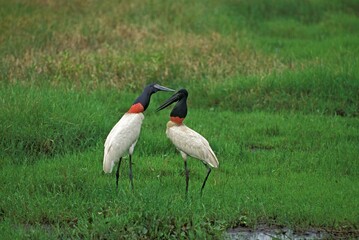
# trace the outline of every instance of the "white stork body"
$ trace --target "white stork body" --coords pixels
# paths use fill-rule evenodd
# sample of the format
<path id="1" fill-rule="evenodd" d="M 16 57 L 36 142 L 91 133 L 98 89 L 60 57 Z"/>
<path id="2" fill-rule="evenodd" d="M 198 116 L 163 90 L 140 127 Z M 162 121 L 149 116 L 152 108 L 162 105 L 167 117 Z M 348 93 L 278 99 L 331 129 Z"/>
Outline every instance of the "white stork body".
<path id="1" fill-rule="evenodd" d="M 106 139 L 104 146 L 105 148 L 104 152 L 103 169 L 105 173 L 111 173 L 114 165 L 118 162 L 121 157 L 128 153 L 132 155 L 136 144 L 140 134 L 142 122 L 144 118 L 144 113 L 125 113 L 123 116 L 112 129 Z"/>
<path id="2" fill-rule="evenodd" d="M 212 167 L 217 168 L 219 164 L 216 156 L 210 146 L 207 140 L 201 135 L 195 131 L 183 124 L 179 125 L 174 122 L 170 121 L 167 124 L 166 134 L 167 136 L 181 153 L 182 157 L 186 160 L 187 155 L 200 160 Z"/>

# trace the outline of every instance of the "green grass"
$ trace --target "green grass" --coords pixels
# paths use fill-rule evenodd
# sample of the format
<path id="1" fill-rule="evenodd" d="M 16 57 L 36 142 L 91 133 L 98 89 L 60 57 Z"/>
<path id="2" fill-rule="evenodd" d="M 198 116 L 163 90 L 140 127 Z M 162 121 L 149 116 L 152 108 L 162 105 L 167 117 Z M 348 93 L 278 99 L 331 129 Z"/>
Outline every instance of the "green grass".
<path id="1" fill-rule="evenodd" d="M 240 225 L 251 227 L 261 224 L 286 226 L 295 229 L 318 228 L 341 234 L 346 237 L 358 237 L 359 211 L 359 147 L 359 46 L 359 2 L 354 0 L 338 1 L 311 0 L 301 1 L 284 0 L 268 1 L 145 1 L 118 2 L 112 1 L 0 1 L 0 171 L 0 230 L 3 239 L 24 238 L 44 239 L 71 238 L 117 239 L 122 238 L 188 238 L 192 239 L 223 238 L 226 229 Z M 208 139 L 220 162 L 220 167 L 212 171 L 201 199 L 198 194 L 207 170 L 195 159 L 189 159 L 190 177 L 189 198 L 185 199 L 185 181 L 181 156 L 165 136 L 165 125 L 168 119 L 169 109 L 156 114 L 155 109 L 170 95 L 162 92 L 153 96 L 133 158 L 135 192 L 131 191 L 128 176 L 128 158 L 122 165 L 119 191 L 115 192 L 115 176 L 102 173 L 103 143 L 109 131 L 142 90 L 148 82 L 157 82 L 172 88 L 186 87 L 189 92 L 189 113 L 185 123 Z"/>
<path id="2" fill-rule="evenodd" d="M 225 229 L 240 223 L 244 218 L 249 227 L 261 222 L 277 223 L 295 228 L 305 228 L 309 226 L 336 228 L 345 225 L 355 229 L 358 216 L 358 166 L 357 162 L 359 133 L 359 121 L 355 118 L 332 117 L 313 114 L 221 111 L 196 108 L 191 108 L 186 123 L 209 139 L 220 160 L 220 168 L 213 171 L 201 199 L 198 192 L 207 170 L 196 160 L 190 158 L 189 165 L 191 170 L 189 200 L 184 198 L 184 187 L 183 162 L 179 154 L 165 137 L 165 126 L 168 116 L 168 110 L 155 115 L 154 109 L 165 96 L 161 93 L 154 96 L 143 126 L 142 134 L 134 155 L 135 193 L 131 192 L 127 175 L 128 171 L 127 158 L 122 167 L 119 192 L 115 192 L 115 176 L 102 174 L 102 159 L 104 138 L 119 116 L 114 109 L 119 108 L 120 102 L 132 102 L 132 93 L 127 98 L 123 94 L 98 91 L 88 93 L 47 90 L 41 93 L 35 88 L 25 89 L 12 85 L 13 95 L 7 96 L 14 101 L 8 105 L 3 104 L 2 109 L 22 109 L 22 114 L 31 106 L 31 113 L 24 115 L 14 112 L 8 113 L 2 121 L 3 126 L 1 176 L 3 187 L 1 193 L 2 226 L 11 234 L 14 229 L 24 236 L 100 238 L 122 236 L 140 237 L 178 237 L 182 235 L 200 237 L 206 235 L 220 236 Z M 38 122 L 30 120 L 35 115 Z"/>

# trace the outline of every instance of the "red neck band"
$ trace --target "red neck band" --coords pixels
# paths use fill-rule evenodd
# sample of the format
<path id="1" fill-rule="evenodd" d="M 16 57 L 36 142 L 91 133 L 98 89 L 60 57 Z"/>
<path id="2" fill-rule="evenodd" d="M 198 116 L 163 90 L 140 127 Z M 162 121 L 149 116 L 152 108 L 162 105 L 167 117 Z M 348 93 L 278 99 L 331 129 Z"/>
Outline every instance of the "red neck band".
<path id="1" fill-rule="evenodd" d="M 184 118 L 176 117 L 172 117 L 171 115 L 170 120 L 171 121 L 179 125 L 181 125 L 184 120 Z"/>
<path id="2" fill-rule="evenodd" d="M 142 104 L 140 103 L 136 103 L 132 105 L 130 109 L 129 109 L 127 113 L 139 113 L 144 112 L 144 108 Z"/>

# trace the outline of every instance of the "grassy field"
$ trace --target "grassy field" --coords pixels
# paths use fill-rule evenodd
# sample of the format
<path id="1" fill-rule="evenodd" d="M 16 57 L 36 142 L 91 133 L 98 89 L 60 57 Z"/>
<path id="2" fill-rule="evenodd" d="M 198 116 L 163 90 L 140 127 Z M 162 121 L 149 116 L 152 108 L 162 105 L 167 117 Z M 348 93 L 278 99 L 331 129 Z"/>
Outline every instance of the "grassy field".
<path id="1" fill-rule="evenodd" d="M 181 238 L 186 239 L 223 238 L 225 230 L 240 225 L 254 228 L 259 224 L 287 227 L 298 230 L 313 228 L 329 232 L 332 237 L 359 238 L 359 1 L 353 0 L 289 0 L 159 1 L 104 1 L 0 0 L 0 210 L 0 230 L 2 239 L 56 239 L 60 238 L 111 239 Z M 164 135 L 169 109 L 156 113 L 155 109 L 171 94 L 159 93 L 152 97 L 133 159 L 135 192 L 131 191 L 128 175 L 128 158 L 122 163 L 119 190 L 115 192 L 115 174 L 105 175 L 102 171 L 103 143 L 111 128 L 127 110 L 146 84 L 156 82 L 175 89 L 186 87 L 189 92 L 189 112 L 185 123 L 208 139 L 220 162 L 220 167 L 212 171 L 201 199 L 199 193 L 206 170 L 198 160 L 189 159 L 190 176 L 189 197 L 185 199 L 185 178 L 181 156 Z"/>

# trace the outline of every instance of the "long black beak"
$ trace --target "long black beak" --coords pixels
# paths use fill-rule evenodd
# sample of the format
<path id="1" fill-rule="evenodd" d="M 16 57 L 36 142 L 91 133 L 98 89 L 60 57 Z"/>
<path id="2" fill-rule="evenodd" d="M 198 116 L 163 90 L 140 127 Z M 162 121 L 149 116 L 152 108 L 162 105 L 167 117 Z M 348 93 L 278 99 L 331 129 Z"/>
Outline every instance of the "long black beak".
<path id="1" fill-rule="evenodd" d="M 156 109 L 156 113 L 157 112 L 169 106 L 173 103 L 178 101 L 180 98 L 180 94 L 177 92 L 168 99 L 160 106 Z"/>
<path id="2" fill-rule="evenodd" d="M 155 88 L 161 91 L 163 91 L 174 92 L 175 90 L 169 88 L 156 84 L 155 83 L 154 88 Z"/>

